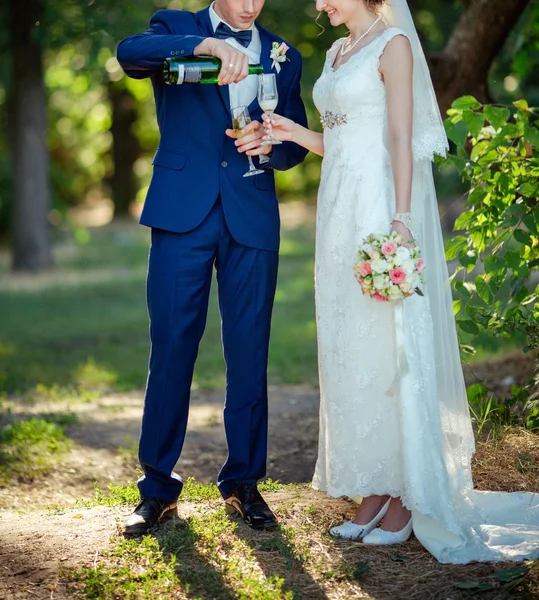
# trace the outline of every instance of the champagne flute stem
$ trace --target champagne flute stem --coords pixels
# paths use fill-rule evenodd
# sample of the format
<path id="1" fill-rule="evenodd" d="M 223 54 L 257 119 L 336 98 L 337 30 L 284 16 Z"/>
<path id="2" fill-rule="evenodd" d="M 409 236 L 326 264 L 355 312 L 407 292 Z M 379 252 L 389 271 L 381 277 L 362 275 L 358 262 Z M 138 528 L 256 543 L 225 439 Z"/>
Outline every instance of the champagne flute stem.
<path id="1" fill-rule="evenodd" d="M 265 111 L 265 116 L 270 120 L 273 113 L 273 111 Z M 271 130 L 271 132 L 268 136 L 268 141 L 273 141 L 273 130 Z"/>

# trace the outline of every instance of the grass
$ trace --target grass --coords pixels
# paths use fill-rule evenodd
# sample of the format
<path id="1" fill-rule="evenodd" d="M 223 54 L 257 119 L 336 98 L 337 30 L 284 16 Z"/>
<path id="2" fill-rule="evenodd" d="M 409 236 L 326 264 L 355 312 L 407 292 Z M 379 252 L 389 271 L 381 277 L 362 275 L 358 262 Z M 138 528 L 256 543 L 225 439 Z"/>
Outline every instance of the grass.
<path id="1" fill-rule="evenodd" d="M 119 485 L 109 484 L 106 490 L 102 490 L 96 483 L 94 486 L 94 499 L 80 502 L 80 504 L 86 507 L 101 506 L 135 506 L 139 501 L 139 493 L 136 481 L 131 481 L 124 485 Z M 220 500 L 221 496 L 216 485 L 212 483 L 208 484 L 200 483 L 191 477 L 186 480 L 180 497 L 180 501 L 185 502 L 204 502 Z M 293 489 L 294 485 L 285 486 L 271 479 L 268 479 L 257 484 L 259 489 L 262 493 L 275 492 L 286 488 Z"/>
<path id="2" fill-rule="evenodd" d="M 43 418 L 31 418 L 27 420 L 11 422 L 0 427 L 0 487 L 8 486 L 13 478 L 19 481 L 32 481 L 36 478 L 44 475 L 52 469 L 56 467 L 58 458 L 70 448 L 70 440 L 65 436 L 63 428 L 57 422 L 73 422 L 69 416 L 62 420 L 59 415 L 53 414 L 50 420 Z"/>
<path id="3" fill-rule="evenodd" d="M 146 378 L 149 347 L 148 322 L 145 301 L 145 280 L 149 235 L 146 229 L 133 224 L 128 227 L 112 226 L 92 231 L 89 242 L 82 246 L 69 239 L 57 245 L 57 269 L 54 273 L 31 277 L 10 276 L 5 272 L 0 288 L 0 314 L 9 316 L 0 321 L 0 394 L 24 394 L 30 398 L 93 400 L 108 391 L 122 391 L 144 387 Z M 285 231 L 282 244 L 280 273 L 274 314 L 269 372 L 270 381 L 275 384 L 316 383 L 316 345 L 313 290 L 313 231 L 311 226 L 302 226 Z M 222 387 L 225 383 L 221 343 L 220 324 L 214 281 L 210 303 L 208 322 L 195 370 L 194 384 L 201 388 Z"/>
<path id="4" fill-rule="evenodd" d="M 132 600 L 160 598 L 232 600 L 334 600 L 348 598 L 363 598 L 422 600 L 426 598 L 450 598 L 460 600 L 485 591 L 490 599 L 534 598 L 539 590 L 539 563 L 448 565 L 437 564 L 415 540 L 399 548 L 390 547 L 366 548 L 362 545 L 335 540 L 327 534 L 329 526 L 354 512 L 353 504 L 342 500 L 329 500 L 324 495 L 293 485 L 282 486 L 268 498 L 278 517 L 280 525 L 275 531 L 251 531 L 238 520 L 227 517 L 220 503 L 207 502 L 215 497 L 215 486 L 190 483 L 192 491 L 198 504 L 179 505 L 180 518 L 174 518 L 140 539 L 125 539 L 115 535 L 107 552 L 100 552 L 93 565 L 64 569 L 60 574 L 60 581 L 67 582 L 72 598 Z"/>

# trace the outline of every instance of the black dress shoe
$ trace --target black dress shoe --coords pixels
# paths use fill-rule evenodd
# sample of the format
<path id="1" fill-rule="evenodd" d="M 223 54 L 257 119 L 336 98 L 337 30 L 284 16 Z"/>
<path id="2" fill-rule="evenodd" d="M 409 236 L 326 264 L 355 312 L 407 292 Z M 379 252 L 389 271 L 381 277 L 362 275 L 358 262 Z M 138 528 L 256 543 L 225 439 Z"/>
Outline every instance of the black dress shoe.
<path id="1" fill-rule="evenodd" d="M 153 527 L 157 524 L 177 514 L 177 502 L 166 503 L 157 498 L 150 497 L 143 498 L 127 521 L 124 531 L 124 535 L 134 535 L 147 533 Z"/>
<path id="2" fill-rule="evenodd" d="M 233 494 L 225 500 L 226 511 L 230 514 L 239 513 L 244 521 L 251 527 L 255 529 L 259 529 L 272 528 L 278 525 L 275 516 L 261 495 L 257 488 L 256 484 L 240 484 Z"/>

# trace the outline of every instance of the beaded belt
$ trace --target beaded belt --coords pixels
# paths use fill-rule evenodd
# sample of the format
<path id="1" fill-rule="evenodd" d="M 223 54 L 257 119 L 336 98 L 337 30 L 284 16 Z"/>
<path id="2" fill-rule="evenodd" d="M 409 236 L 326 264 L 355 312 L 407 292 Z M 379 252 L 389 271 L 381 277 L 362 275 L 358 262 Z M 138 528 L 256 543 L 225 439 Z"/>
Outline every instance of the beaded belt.
<path id="1" fill-rule="evenodd" d="M 325 113 L 320 117 L 320 121 L 323 127 L 333 128 L 334 126 L 339 125 L 347 124 L 347 115 L 342 113 L 334 113 L 331 111 L 325 111 Z"/>

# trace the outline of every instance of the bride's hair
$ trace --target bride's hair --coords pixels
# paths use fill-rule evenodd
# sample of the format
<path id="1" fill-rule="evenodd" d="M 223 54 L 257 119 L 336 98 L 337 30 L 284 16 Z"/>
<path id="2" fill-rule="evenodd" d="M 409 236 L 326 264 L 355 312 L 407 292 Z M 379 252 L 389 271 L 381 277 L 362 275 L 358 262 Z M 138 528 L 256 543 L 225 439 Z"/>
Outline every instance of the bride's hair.
<path id="1" fill-rule="evenodd" d="M 386 3 L 386 0 L 363 0 L 368 10 L 375 12 L 376 10 Z"/>

